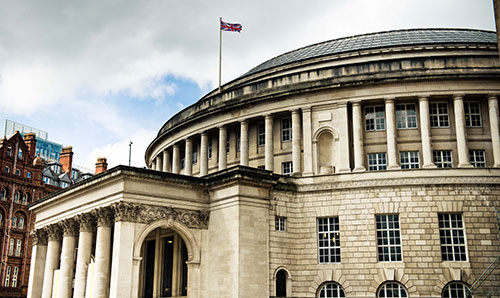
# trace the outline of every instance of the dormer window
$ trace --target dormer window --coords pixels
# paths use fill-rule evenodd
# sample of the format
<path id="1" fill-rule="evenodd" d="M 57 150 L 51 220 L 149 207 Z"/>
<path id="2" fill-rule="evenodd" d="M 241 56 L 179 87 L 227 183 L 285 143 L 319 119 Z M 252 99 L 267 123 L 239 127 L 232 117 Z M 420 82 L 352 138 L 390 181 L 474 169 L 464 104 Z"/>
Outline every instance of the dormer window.
<path id="1" fill-rule="evenodd" d="M 19 149 L 18 154 L 18 159 L 21 160 L 23 159 L 23 153 L 22 149 Z"/>
<path id="2" fill-rule="evenodd" d="M 11 157 L 12 155 L 12 148 L 13 147 L 9 146 L 8 145 L 6 153 L 7 157 Z"/>

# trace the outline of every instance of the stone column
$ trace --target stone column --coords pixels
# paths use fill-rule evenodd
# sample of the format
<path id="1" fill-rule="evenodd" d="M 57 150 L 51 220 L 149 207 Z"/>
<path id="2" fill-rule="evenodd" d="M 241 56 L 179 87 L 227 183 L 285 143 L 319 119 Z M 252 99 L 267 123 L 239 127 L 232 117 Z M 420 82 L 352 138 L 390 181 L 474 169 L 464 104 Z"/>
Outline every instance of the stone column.
<path id="1" fill-rule="evenodd" d="M 292 166 L 294 175 L 299 175 L 299 177 L 302 172 L 301 159 L 301 132 L 300 113 L 299 109 L 292 110 Z"/>
<path id="2" fill-rule="evenodd" d="M 44 270 L 46 262 L 47 250 L 47 233 L 43 230 L 39 229 L 32 232 L 32 251 L 30 267 L 28 288 L 27 297 L 30 298 L 40 298 L 42 294 L 42 290 L 44 278 Z"/>
<path id="3" fill-rule="evenodd" d="M 313 167 L 312 144 L 312 134 L 311 129 L 312 131 L 311 114 L 311 107 L 302 108 L 303 134 L 303 142 L 304 158 L 303 156 L 304 163 L 303 165 L 304 169 L 303 176 L 308 176 L 313 175 Z"/>
<path id="4" fill-rule="evenodd" d="M 227 136 L 227 132 L 226 127 L 222 126 L 220 127 L 219 128 L 219 146 L 218 150 L 219 160 L 218 167 L 219 171 L 222 170 L 226 169 L 227 165 L 227 155 L 226 146 Z"/>
<path id="5" fill-rule="evenodd" d="M 163 171 L 163 159 L 162 159 L 163 157 L 161 153 L 160 153 L 156 156 L 155 160 L 156 164 L 155 170 L 159 171 Z"/>
<path id="6" fill-rule="evenodd" d="M 152 161 L 151 165 L 151 169 L 154 170 L 156 170 L 156 159 L 155 157 Z"/>
<path id="7" fill-rule="evenodd" d="M 248 133 L 248 122 L 245 120 L 240 122 L 240 165 L 247 166 L 249 165 L 249 154 Z"/>
<path id="8" fill-rule="evenodd" d="M 421 137 L 422 151 L 423 163 L 422 168 L 436 168 L 435 163 L 434 165 L 431 144 L 430 127 L 429 110 L 429 105 L 427 96 L 419 97 L 419 103 L 420 125 Z"/>
<path id="9" fill-rule="evenodd" d="M 394 101 L 394 98 L 386 98 L 385 101 L 386 116 L 387 122 L 386 138 L 387 142 L 388 162 L 388 169 L 400 169 L 399 160 L 397 154 L 397 146 L 396 125 Z"/>
<path id="10" fill-rule="evenodd" d="M 48 235 L 48 239 L 47 256 L 45 265 L 43 285 L 42 292 L 42 298 L 51 298 L 52 296 L 54 272 L 57 268 L 59 264 L 60 253 L 61 247 L 61 233 L 60 229 L 58 225 L 50 225 L 45 228 L 45 230 Z"/>
<path id="11" fill-rule="evenodd" d="M 455 123 L 457 143 L 458 154 L 459 160 L 458 167 L 472 167 L 469 161 L 469 157 L 466 138 L 465 123 L 465 117 L 463 99 L 463 95 L 454 95 L 454 103 Z"/>
<path id="12" fill-rule="evenodd" d="M 193 147 L 192 140 L 189 138 L 188 137 L 185 141 L 185 167 L 184 174 L 190 176 L 192 175 L 192 168 L 193 160 L 192 156 L 193 152 Z"/>
<path id="13" fill-rule="evenodd" d="M 338 127 L 339 139 L 339 148 L 341 153 L 337 155 L 339 156 L 337 162 L 338 167 L 335 171 L 341 173 L 346 173 L 351 172 L 350 163 L 350 148 L 349 137 L 348 120 L 342 122 L 343 124 Z M 338 105 L 339 116 L 340 114 L 343 119 L 348 119 L 347 103 L 342 103 Z"/>
<path id="14" fill-rule="evenodd" d="M 109 293 L 110 270 L 111 240 L 111 226 L 113 222 L 113 215 L 111 210 L 108 206 L 103 208 L 97 209 L 92 212 L 97 221 L 97 232 L 96 243 L 93 285 L 92 298 L 101 298 L 108 297 Z"/>
<path id="15" fill-rule="evenodd" d="M 59 274 L 58 288 L 57 297 L 68 298 L 72 296 L 73 271 L 74 269 L 74 255 L 76 246 L 76 242 L 77 232 L 78 231 L 76 222 L 72 219 L 67 219 L 58 223 L 63 231 L 63 236 L 61 258 L 61 262 Z"/>
<path id="16" fill-rule="evenodd" d="M 138 206 L 130 203 L 120 202 L 112 206 L 115 216 L 114 231 L 113 246 L 112 263 L 110 287 L 110 298 L 119 298 L 130 297 L 132 290 L 133 262 L 133 256 L 135 232 L 135 221 L 137 220 L 138 212 Z"/>
<path id="17" fill-rule="evenodd" d="M 489 95 L 488 98 L 489 115 L 490 129 L 492 141 L 492 146 L 494 162 L 494 167 L 500 167 L 500 142 L 499 119 L 499 109 L 498 100 L 496 95 Z"/>
<path id="18" fill-rule="evenodd" d="M 79 224 L 79 232 L 78 253 L 77 257 L 75 277 L 74 288 L 74 298 L 85 298 L 85 294 L 87 278 L 88 266 L 91 260 L 92 243 L 93 239 L 93 228 L 95 225 L 95 221 L 93 217 L 89 214 L 79 214 L 76 219 Z"/>
<path id="19" fill-rule="evenodd" d="M 172 168 L 172 172 L 176 174 L 179 174 L 180 170 L 180 149 L 178 144 L 174 144 L 173 147 L 173 155 Z"/>
<path id="20" fill-rule="evenodd" d="M 265 169 L 270 171 L 274 171 L 274 154 L 273 133 L 273 119 L 271 115 L 266 115 L 265 118 Z"/>
<path id="21" fill-rule="evenodd" d="M 165 148 L 165 149 L 163 152 L 163 171 L 167 172 L 171 172 L 172 171 L 171 166 L 171 158 L 170 153 L 168 149 L 169 148 Z"/>
<path id="22" fill-rule="evenodd" d="M 366 169 L 364 166 L 364 155 L 363 132 L 363 123 L 362 125 L 363 118 L 361 112 L 361 107 L 360 102 L 352 102 L 353 116 L 353 141 L 354 149 L 353 147 L 354 155 L 354 159 L 355 167 L 353 172 L 365 171 Z"/>
<path id="23" fill-rule="evenodd" d="M 206 132 L 202 132 L 201 134 L 200 147 L 200 177 L 208 174 L 208 140 L 209 142 L 208 133 Z"/>

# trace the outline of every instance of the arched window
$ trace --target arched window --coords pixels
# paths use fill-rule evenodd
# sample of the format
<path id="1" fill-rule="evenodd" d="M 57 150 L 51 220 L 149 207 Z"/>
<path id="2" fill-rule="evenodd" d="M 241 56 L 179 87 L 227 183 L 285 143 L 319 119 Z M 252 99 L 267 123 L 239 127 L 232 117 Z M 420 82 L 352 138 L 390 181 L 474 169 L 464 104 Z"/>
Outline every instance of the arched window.
<path id="1" fill-rule="evenodd" d="M 23 216 L 19 216 L 18 219 L 18 228 L 20 229 L 24 229 L 25 224 L 25 220 Z"/>
<path id="2" fill-rule="evenodd" d="M 23 159 L 23 153 L 22 149 L 19 149 L 18 154 L 18 159 L 21 160 Z"/>
<path id="3" fill-rule="evenodd" d="M 287 297 L 286 291 L 287 285 L 287 274 L 285 270 L 283 268 L 276 273 L 276 296 L 279 297 Z"/>
<path id="4" fill-rule="evenodd" d="M 14 215 L 12 221 L 12 227 L 17 227 L 17 217 L 18 216 Z"/>
<path id="5" fill-rule="evenodd" d="M 19 267 L 15 266 L 13 271 L 11 287 L 17 287 L 17 283 L 19 270 Z"/>
<path id="6" fill-rule="evenodd" d="M 7 188 L 3 188 L 0 192 L 0 199 L 5 201 L 5 199 L 6 201 L 8 196 L 8 192 Z"/>
<path id="7" fill-rule="evenodd" d="M 27 205 L 29 202 L 29 193 L 25 193 L 23 197 L 22 203 L 23 205 Z"/>
<path id="8" fill-rule="evenodd" d="M 10 277 L 11 270 L 11 266 L 7 266 L 6 271 L 4 286 L 7 287 L 9 287 Z"/>
<path id="9" fill-rule="evenodd" d="M 15 174 L 19 176 L 21 173 L 22 172 L 18 169 L 16 169 Z"/>
<path id="10" fill-rule="evenodd" d="M 9 146 L 8 145 L 6 153 L 7 157 L 11 157 L 12 155 L 12 148 L 13 147 Z"/>
<path id="11" fill-rule="evenodd" d="M 404 297 L 408 297 L 407 291 L 403 285 L 397 282 L 386 282 L 380 287 L 378 292 L 377 297 L 381 298 L 390 297 L 394 297 L 399 298 Z"/>
<path id="12" fill-rule="evenodd" d="M 474 296 L 470 295 L 470 290 L 468 286 L 463 283 L 459 282 L 449 282 L 444 288 L 442 293 L 442 297 L 445 298 L 469 298 Z"/>
<path id="13" fill-rule="evenodd" d="M 20 203 L 21 193 L 20 191 L 17 191 L 14 198 L 14 202 L 16 203 Z"/>
<path id="14" fill-rule="evenodd" d="M 321 288 L 319 292 L 319 297 L 322 298 L 332 298 L 345 297 L 345 294 L 343 288 L 338 284 L 334 282 L 331 282 L 324 284 Z"/>
<path id="15" fill-rule="evenodd" d="M 7 166 L 6 165 L 4 169 L 6 173 L 10 173 L 10 168 Z"/>
<path id="16" fill-rule="evenodd" d="M 0 227 L 4 226 L 3 225 L 3 214 L 4 213 L 0 212 Z"/>
<path id="17" fill-rule="evenodd" d="M 29 179 L 31 179 L 31 174 L 32 176 L 31 172 L 27 172 L 26 177 Z"/>

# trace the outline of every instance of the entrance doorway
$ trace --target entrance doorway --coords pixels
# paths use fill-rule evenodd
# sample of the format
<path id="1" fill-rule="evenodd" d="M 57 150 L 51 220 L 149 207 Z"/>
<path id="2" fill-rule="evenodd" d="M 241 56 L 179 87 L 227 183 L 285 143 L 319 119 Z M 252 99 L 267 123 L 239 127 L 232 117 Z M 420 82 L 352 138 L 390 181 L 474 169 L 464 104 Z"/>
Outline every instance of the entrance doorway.
<path id="1" fill-rule="evenodd" d="M 157 228 L 150 233 L 146 238 L 142 247 L 143 261 L 141 270 L 143 294 L 145 298 L 162 297 L 187 297 L 187 284 L 188 270 L 187 266 L 188 254 L 187 247 L 181 236 L 171 229 L 161 228 Z"/>

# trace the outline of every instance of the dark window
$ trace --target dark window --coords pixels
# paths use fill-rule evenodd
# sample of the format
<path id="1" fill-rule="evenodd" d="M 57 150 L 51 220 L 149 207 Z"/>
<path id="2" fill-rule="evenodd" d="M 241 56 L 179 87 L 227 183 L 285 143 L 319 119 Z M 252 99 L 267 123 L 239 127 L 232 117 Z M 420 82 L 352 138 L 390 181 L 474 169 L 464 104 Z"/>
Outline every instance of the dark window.
<path id="1" fill-rule="evenodd" d="M 279 270 L 276 275 L 276 296 L 279 297 L 287 297 L 286 294 L 286 287 L 287 275 L 286 271 L 282 269 L 283 270 Z"/>

